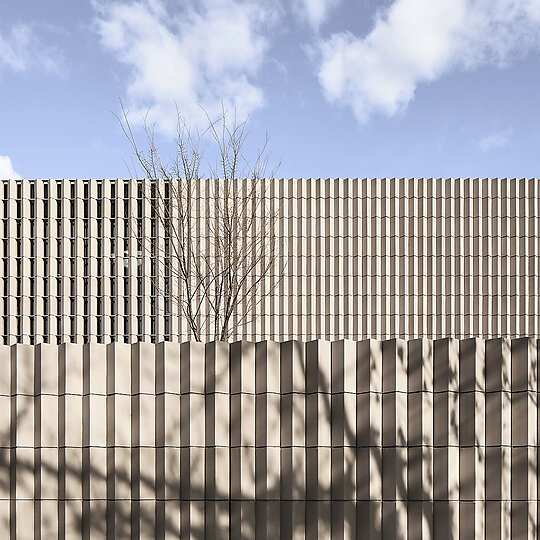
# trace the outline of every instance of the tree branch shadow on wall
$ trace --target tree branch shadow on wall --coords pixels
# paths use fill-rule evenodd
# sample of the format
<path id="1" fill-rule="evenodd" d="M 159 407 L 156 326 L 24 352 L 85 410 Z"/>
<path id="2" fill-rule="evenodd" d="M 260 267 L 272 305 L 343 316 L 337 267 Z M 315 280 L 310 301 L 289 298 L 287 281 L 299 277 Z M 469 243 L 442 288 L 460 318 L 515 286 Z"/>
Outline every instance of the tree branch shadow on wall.
<path id="1" fill-rule="evenodd" d="M 57 455 L 65 457 L 65 465 L 40 459 L 40 453 L 26 454 L 10 462 L 16 452 L 9 448 L 10 428 L 0 431 L 0 491 L 10 493 L 10 472 L 16 471 L 18 495 L 22 491 L 27 496 L 25 509 L 34 504 L 34 519 L 41 520 L 41 538 L 55 537 L 58 523 L 66 536 L 88 538 L 92 535 L 123 538 L 129 537 L 158 538 L 172 537 L 211 538 L 272 538 L 279 529 L 285 538 L 306 529 L 306 534 L 318 531 L 320 537 L 336 533 L 343 537 L 363 537 L 366 515 L 360 503 L 383 503 L 382 499 L 368 500 L 362 482 L 383 482 L 382 445 L 364 443 L 379 440 L 383 437 L 376 423 L 358 423 L 360 409 L 353 419 L 347 414 L 340 395 L 331 393 L 331 381 L 322 369 L 317 370 L 319 393 L 317 416 L 308 415 L 307 400 L 293 402 L 289 417 L 305 418 L 305 442 L 304 461 L 290 461 L 290 478 L 283 478 L 283 462 L 278 474 L 267 475 L 263 496 L 254 493 L 260 480 L 257 467 L 257 449 L 242 453 L 240 471 L 229 461 L 229 469 L 240 478 L 229 477 L 228 487 L 222 489 L 217 481 L 211 486 L 212 498 L 208 497 L 208 479 L 190 474 L 187 492 L 182 471 L 201 471 L 201 459 L 219 475 L 220 471 L 212 448 L 189 455 L 187 449 L 169 452 L 164 448 L 155 449 L 155 473 L 149 473 L 141 463 L 140 452 L 134 449 L 132 463 L 116 462 L 114 469 L 110 458 L 105 468 L 93 466 L 91 459 L 82 455 L 89 449 L 73 448 L 69 456 L 60 449 Z M 420 483 L 420 498 L 413 497 L 407 475 L 433 457 L 423 446 L 420 452 L 405 459 L 398 453 L 395 461 L 396 499 L 403 502 L 402 511 L 409 512 L 411 502 L 436 501 L 437 509 L 422 506 L 421 514 L 429 537 L 446 528 L 447 537 L 451 538 L 447 525 L 455 522 L 454 505 L 433 496 L 433 473 L 429 469 L 425 484 Z M 326 482 L 324 473 L 313 479 L 308 472 L 321 470 L 319 462 L 308 464 L 310 430 L 331 432 L 337 424 L 343 435 L 343 443 L 314 455 L 317 460 L 329 457 L 330 463 L 324 464 L 335 483 Z M 280 400 L 266 400 L 267 418 L 282 418 L 284 402 Z M 58 514 L 54 514 L 55 498 L 32 502 L 34 492 L 54 491 L 55 483 L 58 487 Z M 369 478 L 359 472 L 360 449 L 367 449 L 371 454 Z M 82 500 L 81 495 L 89 497 L 95 485 L 106 486 L 104 497 L 94 500 Z M 18 527 L 31 530 L 29 514 L 17 509 Z M 459 419 L 451 413 L 448 419 L 452 436 L 459 441 Z M 369 525 L 382 537 L 382 508 Z M 230 439 L 242 440 L 239 423 L 231 422 Z M 526 510 L 530 527 L 535 526 L 534 508 L 529 503 Z M 528 454 L 526 465 L 531 473 L 536 470 L 536 460 Z M 448 380 L 457 385 L 458 373 L 450 367 Z M 241 490 L 238 498 L 231 496 L 231 485 L 236 482 Z M 282 497 L 284 481 L 290 482 L 291 496 Z M 9 531 L 9 517 L 3 512 L 1 529 Z M 134 493 L 155 494 L 140 500 L 130 500 Z M 311 376 L 305 363 L 301 366 L 305 381 Z M 405 538 L 407 531 L 396 530 L 392 535 Z M 271 468 L 271 457 L 267 451 L 263 457 Z M 18 418 L 33 411 L 20 409 Z M 69 458 L 76 453 L 81 454 L 76 463 Z M 374 393 L 375 406 L 383 406 L 377 401 L 381 396 Z M 181 457 L 193 459 L 189 464 L 181 463 Z M 406 434 L 397 432 L 397 437 L 406 440 Z M 511 504 L 500 511 L 511 512 Z M 244 485 L 253 486 L 245 494 Z M 216 377 L 229 375 L 217 372 Z M 430 343 L 430 347 L 437 347 L 438 343 Z"/>
<path id="2" fill-rule="evenodd" d="M 332 433 L 332 424 L 339 424 L 343 434 L 342 444 L 329 447 L 330 463 L 325 464 L 334 482 L 316 481 L 316 497 L 307 497 L 308 480 L 305 471 L 306 462 L 293 463 L 290 478 L 283 478 L 283 464 L 277 476 L 267 478 L 266 496 L 261 499 L 246 498 L 244 506 L 230 497 L 230 485 L 238 479 L 230 479 L 229 490 L 222 491 L 214 484 L 215 496 L 211 501 L 207 495 L 208 486 L 204 479 L 190 474 L 189 497 L 182 500 L 181 450 L 170 454 L 164 464 L 164 449 L 156 449 L 156 472 L 150 474 L 140 466 L 140 457 L 137 449 L 132 449 L 132 462 L 103 466 L 94 466 L 89 457 L 89 448 L 52 449 L 58 451 L 58 463 L 42 460 L 40 451 L 26 452 L 24 456 L 5 447 L 0 450 L 0 486 L 5 493 L 10 492 L 10 474 L 16 471 L 17 501 L 12 511 L 11 529 L 31 532 L 34 528 L 28 510 L 33 506 L 33 518 L 40 522 L 41 537 L 62 536 L 88 538 L 92 535 L 117 538 L 138 537 L 148 538 L 183 537 L 187 534 L 192 538 L 227 538 L 231 537 L 254 538 L 273 538 L 278 529 L 284 538 L 306 528 L 333 534 L 339 530 L 344 538 L 357 536 L 356 488 L 357 468 L 357 437 L 355 419 L 345 414 L 341 395 L 332 403 L 331 382 L 323 371 L 319 371 L 318 378 L 321 389 L 319 405 L 328 425 L 316 427 Z M 248 484 L 257 485 L 255 452 L 245 452 L 240 473 L 248 475 Z M 282 418 L 283 400 L 267 401 L 267 415 Z M 150 498 L 138 500 L 129 499 L 136 492 L 161 492 L 163 499 Z M 382 487 L 382 459 L 375 447 L 377 472 L 370 471 L 370 477 L 378 476 Z M 295 402 L 290 416 L 300 418 L 306 413 L 305 403 Z M 291 482 L 292 497 L 283 497 L 283 481 Z M 201 451 L 189 465 L 192 470 L 201 469 L 196 459 L 206 459 Z M 381 438 L 377 426 L 369 426 L 369 439 Z M 37 494 L 56 490 L 58 494 L 56 498 L 40 499 Z M 102 498 L 89 499 L 94 486 L 101 486 Z M 0 434 L 1 443 L 9 446 L 10 428 Z M 230 427 L 232 437 L 238 437 L 239 424 L 233 422 Z M 3 530 L 10 531 L 10 517 L 3 515 Z M 266 521 L 262 527 L 254 519 L 256 514 L 266 516 Z M 402 478 L 406 473 L 406 463 L 399 463 Z M 405 494 L 405 484 L 399 484 L 398 489 L 401 495 Z M 32 410 L 19 410 L 18 415 L 33 414 Z M 264 512 L 256 512 L 255 505 L 265 505 Z M 157 479 L 158 471 L 166 467 L 165 474 Z M 305 514 L 317 508 L 317 516 Z M 25 502 L 24 514 L 17 505 Z M 102 455 L 106 455 L 115 448 L 107 448 Z M 379 520 L 373 526 L 380 529 L 382 524 Z M 305 427 L 306 436 L 310 427 L 306 420 Z M 348 503 L 354 512 L 345 509 Z M 253 509 L 253 516 L 244 515 Z M 264 529 L 267 536 L 259 534 Z"/>

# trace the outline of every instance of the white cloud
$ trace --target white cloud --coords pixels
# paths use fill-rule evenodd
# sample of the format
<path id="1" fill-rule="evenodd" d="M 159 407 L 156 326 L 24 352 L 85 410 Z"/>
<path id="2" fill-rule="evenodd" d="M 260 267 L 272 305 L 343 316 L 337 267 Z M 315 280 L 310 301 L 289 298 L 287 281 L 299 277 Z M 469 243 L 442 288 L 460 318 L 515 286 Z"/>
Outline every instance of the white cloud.
<path id="1" fill-rule="evenodd" d="M 509 135 L 508 130 L 504 132 L 494 133 L 484 137 L 478 141 L 478 145 L 483 152 L 488 151 L 494 149 L 501 148 L 507 145 L 509 139 Z"/>
<path id="2" fill-rule="evenodd" d="M 22 72 L 31 69 L 40 69 L 49 72 L 61 73 L 62 56 L 60 52 L 57 48 L 44 45 L 38 37 L 36 29 L 30 25 L 20 23 L 13 26 L 8 32 L 0 33 L 0 69 L 4 67 L 17 72 Z"/>
<path id="3" fill-rule="evenodd" d="M 93 3 L 97 12 L 96 28 L 103 46 L 130 69 L 130 79 L 127 86 L 128 106 L 134 119 L 149 111 L 149 117 L 162 132 L 173 134 L 176 127 L 176 104 L 184 117 L 202 120 L 201 104 L 212 116 L 221 108 L 221 100 L 227 110 L 236 108 L 240 118 L 262 106 L 264 99 L 263 92 L 254 82 L 268 48 L 268 42 L 264 35 L 266 26 L 272 18 L 272 11 L 252 0 L 242 2 L 234 0 L 205 0 L 197 2 L 175 2 L 167 5 L 161 0 L 142 0 L 133 2 Z"/>
<path id="4" fill-rule="evenodd" d="M 325 22 L 331 9 L 335 7 L 339 2 L 339 0 L 296 0 L 293 5 L 295 11 L 301 19 L 305 20 L 317 32 L 321 24 Z"/>
<path id="5" fill-rule="evenodd" d="M 0 179 L 20 179 L 21 177 L 13 168 L 11 160 L 8 156 L 0 156 Z"/>
<path id="6" fill-rule="evenodd" d="M 328 101 L 350 106 L 359 121 L 366 121 L 374 111 L 391 116 L 404 109 L 413 98 L 417 85 L 435 80 L 456 69 L 471 69 L 487 64 L 502 66 L 540 46 L 540 0 L 407 0 L 395 0 L 386 11 L 379 13 L 369 34 L 362 38 L 347 32 L 338 33 L 319 43 L 320 60 L 318 77 Z"/>

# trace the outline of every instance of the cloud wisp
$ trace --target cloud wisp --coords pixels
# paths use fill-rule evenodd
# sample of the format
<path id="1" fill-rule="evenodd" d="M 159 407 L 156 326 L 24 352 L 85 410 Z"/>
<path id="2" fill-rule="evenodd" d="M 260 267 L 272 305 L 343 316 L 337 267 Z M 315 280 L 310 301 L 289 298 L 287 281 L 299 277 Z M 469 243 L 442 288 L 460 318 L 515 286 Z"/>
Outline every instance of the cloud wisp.
<path id="1" fill-rule="evenodd" d="M 495 149 L 499 149 L 504 147 L 508 144 L 510 132 L 507 129 L 506 131 L 495 133 L 490 134 L 482 138 L 478 141 L 478 145 L 482 151 L 486 152 Z"/>
<path id="2" fill-rule="evenodd" d="M 340 0 L 295 0 L 292 6 L 295 13 L 300 19 L 308 23 L 313 30 L 317 32 L 322 24 L 326 21 L 331 10 L 339 4 Z"/>
<path id="3" fill-rule="evenodd" d="M 495 2 L 488 0 L 395 0 L 388 9 L 378 13 L 371 31 L 363 38 L 348 32 L 341 32 L 319 42 L 318 78 L 328 101 L 351 107 L 357 119 L 365 123 L 374 112 L 391 116 L 405 109 L 412 99 L 418 86 L 438 79 L 454 70 L 473 69 L 482 65 L 504 66 L 516 58 L 540 48 L 540 0 L 499 0 Z"/>
<path id="4" fill-rule="evenodd" d="M 44 45 L 39 38 L 35 28 L 31 25 L 23 23 L 18 23 L 10 28 L 7 32 L 0 32 L 0 70 L 4 69 L 8 69 L 15 72 L 23 72 L 32 69 L 42 70 L 53 73 L 62 73 L 62 68 L 61 64 L 62 56 L 58 49 Z"/>
<path id="5" fill-rule="evenodd" d="M 167 4 L 162 0 L 146 0 L 127 2 L 102 2 L 95 0 L 93 4 L 96 11 L 95 27 L 103 47 L 128 68 L 127 107 L 139 118 L 147 112 L 159 131 L 172 135 L 176 129 L 176 105 L 185 118 L 203 120 L 200 104 L 212 115 L 220 111 L 222 102 L 226 110 L 235 109 L 241 118 L 264 105 L 263 91 L 256 83 L 256 77 L 265 59 L 269 44 L 265 37 L 265 29 L 273 14 L 268 6 L 250 0 L 241 2 L 233 0 L 205 0 L 198 2 L 172 2 Z"/>
<path id="6" fill-rule="evenodd" d="M 11 160 L 9 156 L 4 156 L 0 155 L 0 179 L 21 179 L 21 177 L 14 169 Z"/>

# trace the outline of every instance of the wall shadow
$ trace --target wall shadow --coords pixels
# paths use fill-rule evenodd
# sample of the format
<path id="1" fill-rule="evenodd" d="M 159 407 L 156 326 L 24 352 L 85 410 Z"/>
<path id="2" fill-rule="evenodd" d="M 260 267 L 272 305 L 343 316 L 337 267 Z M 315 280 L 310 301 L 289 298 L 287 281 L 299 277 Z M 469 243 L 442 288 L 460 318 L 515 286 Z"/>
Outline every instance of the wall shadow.
<path id="1" fill-rule="evenodd" d="M 11 352 L 10 393 L 3 402 L 10 410 L 10 421 L 0 429 L 0 530 L 5 538 L 297 538 L 455 538 L 481 532 L 520 535 L 537 531 L 537 376 L 528 372 L 537 369 L 536 340 L 438 340 L 338 341 L 233 343 L 85 346 L 68 353 L 62 348 L 36 349 L 33 362 L 17 365 L 17 348 Z M 66 392 L 79 388 L 69 374 L 68 362 L 80 361 L 80 394 Z M 80 443 L 73 444 L 71 416 L 80 407 Z M 57 382 L 51 387 L 47 368 L 50 358 L 57 360 Z M 536 421 L 522 423 L 516 411 Z M 56 424 L 58 429 L 56 446 L 50 444 Z M 34 371 L 19 378 L 22 369 Z"/>

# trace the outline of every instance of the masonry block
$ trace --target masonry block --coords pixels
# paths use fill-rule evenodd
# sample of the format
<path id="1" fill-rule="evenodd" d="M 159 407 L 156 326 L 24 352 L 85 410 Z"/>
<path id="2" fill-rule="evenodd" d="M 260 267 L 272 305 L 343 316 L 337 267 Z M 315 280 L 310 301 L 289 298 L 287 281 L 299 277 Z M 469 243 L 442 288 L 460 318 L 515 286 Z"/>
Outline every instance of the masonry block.
<path id="1" fill-rule="evenodd" d="M 107 394 L 107 364 L 106 345 L 98 343 L 89 343 L 84 345 L 84 350 L 85 364 L 84 369 L 88 371 L 83 375 L 88 382 L 87 386 L 83 393 L 89 393 L 103 396 Z"/>
<path id="2" fill-rule="evenodd" d="M 34 488 L 35 469 L 34 464 L 34 450 L 31 448 L 17 448 L 15 454 L 16 478 L 16 495 L 17 499 L 33 499 L 35 495 Z"/>
<path id="3" fill-rule="evenodd" d="M 538 410 L 537 405 L 538 393 L 531 391 L 512 391 L 511 396 L 512 426 L 511 432 L 512 446 L 537 446 L 537 435 Z"/>
<path id="4" fill-rule="evenodd" d="M 108 394 L 114 394 L 131 395 L 131 346 L 126 343 L 115 342 L 117 343 L 112 343 L 107 346 L 107 356 L 108 354 L 107 370 Z"/>
<path id="5" fill-rule="evenodd" d="M 155 490 L 156 486 L 156 449 L 153 447 L 140 447 L 140 476 L 139 478 L 140 494 L 141 499 L 147 499 L 152 500 L 156 498 L 156 494 Z"/>
<path id="6" fill-rule="evenodd" d="M 484 499 L 479 501 L 460 501 L 459 506 L 459 523 L 460 537 L 465 536 L 472 539 L 480 539 L 485 538 L 485 503 Z"/>
<path id="7" fill-rule="evenodd" d="M 382 447 L 377 447 L 357 448 L 356 469 L 357 478 L 356 479 L 356 485 L 357 499 L 364 501 L 381 501 L 383 497 L 383 473 L 387 474 L 386 470 L 383 472 L 383 456 Z"/>
<path id="8" fill-rule="evenodd" d="M 35 394 L 34 385 L 34 373 L 35 351 L 34 347 L 30 345 L 17 343 L 11 346 L 11 364 L 12 394 L 32 396 Z"/>
<path id="9" fill-rule="evenodd" d="M 407 535 L 408 524 L 407 519 L 407 508 L 404 501 L 382 501 L 382 539 L 392 538 L 401 539 L 405 539 Z"/>
<path id="10" fill-rule="evenodd" d="M 117 394 L 114 397 L 114 445 L 117 446 L 127 447 L 131 446 L 131 439 L 132 417 L 131 411 L 132 401 L 131 395 Z"/>
<path id="11" fill-rule="evenodd" d="M 36 354 L 39 358 L 40 370 L 40 374 L 39 389 L 41 394 L 46 394 L 56 396 L 58 396 L 59 368 L 58 353 L 58 349 L 57 345 L 41 343 L 36 346 Z"/>
<path id="12" fill-rule="evenodd" d="M 245 374 L 242 370 L 243 366 L 242 343 L 232 348 L 228 343 L 215 341 L 205 344 L 205 390 L 207 394 L 214 392 L 228 394 L 231 390 L 230 380 L 231 372 L 236 379 L 234 384 L 243 384 L 243 375 Z M 250 374 L 253 380 L 251 385 L 254 386 L 254 349 L 250 363 L 253 373 Z M 239 373 L 236 373 L 236 365 L 238 363 Z"/>
<path id="13" fill-rule="evenodd" d="M 180 534 L 180 507 L 178 501 L 170 501 L 168 500 L 163 503 L 164 505 L 164 518 L 165 530 L 164 539 L 169 540 L 179 538 Z M 160 522 L 156 519 L 157 523 Z"/>
<path id="14" fill-rule="evenodd" d="M 59 423 L 58 425 L 59 412 L 58 408 L 59 404 L 58 396 L 52 395 L 40 395 L 40 409 L 41 413 L 40 424 L 40 441 L 42 447 L 57 447 L 58 445 Z"/>
<path id="15" fill-rule="evenodd" d="M 511 362 L 512 368 L 512 379 L 511 388 L 512 392 L 533 391 L 537 391 L 538 385 L 538 364 L 537 341 L 531 338 L 518 338 L 511 341 L 511 352 L 512 358 Z"/>
<path id="16" fill-rule="evenodd" d="M 382 353 L 383 355 L 382 341 L 368 339 L 357 343 L 357 393 L 370 392 L 382 392 L 383 386 L 383 368 Z"/>
<path id="17" fill-rule="evenodd" d="M 486 510 L 485 529 L 486 538 L 512 538 L 511 533 L 511 502 L 508 500 L 486 500 L 485 505 Z"/>
<path id="18" fill-rule="evenodd" d="M 161 356 L 163 360 L 163 391 L 172 394 L 180 394 L 180 346 L 178 343 L 170 342 L 163 342 L 158 345 L 161 347 L 161 353 L 158 353 L 158 357 Z M 222 374 L 222 368 L 220 367 L 219 373 Z"/>
<path id="19" fill-rule="evenodd" d="M 75 500 L 82 500 L 82 475 L 83 471 L 82 464 L 82 448 L 65 448 L 65 489 L 66 499 Z M 67 518 L 67 511 L 66 513 L 66 520 Z"/>
<path id="20" fill-rule="evenodd" d="M 140 394 L 139 399 L 139 444 L 142 446 L 155 447 L 155 411 L 156 399 L 154 394 Z"/>
<path id="21" fill-rule="evenodd" d="M 357 413 L 356 430 L 358 446 L 382 446 L 382 394 L 378 392 L 372 392 L 370 393 L 363 393 L 356 396 L 357 402 L 356 409 Z"/>
<path id="22" fill-rule="evenodd" d="M 280 344 L 280 390 L 282 394 L 286 394 L 294 392 L 299 393 L 305 393 L 306 372 L 305 357 L 305 345 L 299 341 L 291 340 Z"/>
<path id="23" fill-rule="evenodd" d="M 116 500 L 129 500 L 131 497 L 131 463 L 132 453 L 130 447 L 116 447 L 113 448 L 115 464 L 113 480 L 114 482 L 114 491 Z"/>
<path id="24" fill-rule="evenodd" d="M 235 394 L 230 396 L 230 414 L 231 418 L 240 420 L 230 424 L 231 446 L 255 446 L 255 432 L 256 428 L 255 421 L 255 394 L 240 393 L 242 394 Z M 223 422 L 223 410 L 220 414 Z"/>
<path id="25" fill-rule="evenodd" d="M 280 343 L 269 341 L 263 341 L 256 344 L 255 349 L 256 389 L 256 393 L 268 393 L 280 394 Z"/>
<path id="26" fill-rule="evenodd" d="M 205 388 L 205 354 L 204 345 L 200 343 L 187 342 L 182 344 L 180 350 L 180 374 L 181 394 L 193 393 L 198 394 L 204 394 Z"/>
<path id="27" fill-rule="evenodd" d="M 107 443 L 107 399 L 106 395 L 96 394 L 91 394 L 84 398 L 88 400 L 89 410 L 89 417 L 90 425 L 89 434 L 90 438 L 88 444 L 91 446 L 106 447 Z M 119 421 L 126 421 L 123 418 Z"/>
<path id="28" fill-rule="evenodd" d="M 331 343 L 327 341 L 317 340 L 306 343 L 306 393 L 311 394 L 320 392 L 323 393 L 329 393 L 331 389 L 332 366 L 331 361 Z"/>
<path id="29" fill-rule="evenodd" d="M 64 390 L 66 394 L 79 395 L 83 395 L 83 352 L 82 345 L 73 343 L 66 343 L 61 345 L 60 375 L 64 380 Z"/>
<path id="30" fill-rule="evenodd" d="M 127 536 L 200 538 L 233 534 L 241 537 L 424 538 L 535 538 L 538 524 L 538 482 L 537 339 L 455 339 L 323 342 L 198 343 L 78 344 L 0 347 L 10 376 L 0 384 L 0 414 L 4 420 L 0 444 L 0 528 L 13 536 L 30 522 L 29 535 L 79 537 Z"/>
<path id="31" fill-rule="evenodd" d="M 89 465 L 90 491 L 90 499 L 101 499 L 105 500 L 107 497 L 107 450 L 103 447 L 93 447 L 89 449 L 90 461 Z"/>
<path id="32" fill-rule="evenodd" d="M 382 501 L 358 501 L 357 506 L 357 514 L 356 518 L 357 526 L 357 532 L 359 526 L 361 526 L 365 539 L 374 540 L 382 538 Z"/>
<path id="33" fill-rule="evenodd" d="M 139 388 L 141 394 L 155 395 L 156 389 L 155 383 L 156 377 L 156 370 L 155 347 L 150 343 L 141 342 L 133 345 L 132 354 L 135 352 L 139 363 Z"/>
<path id="34" fill-rule="evenodd" d="M 43 500 L 41 503 L 41 518 L 40 529 L 42 538 L 51 538 L 58 537 L 58 502 L 55 500 Z"/>
<path id="35" fill-rule="evenodd" d="M 231 394 L 236 394 L 240 393 L 247 394 L 255 394 L 256 386 L 256 363 L 255 344 L 247 342 L 237 342 L 230 345 L 230 388 Z"/>
<path id="36" fill-rule="evenodd" d="M 407 534 L 408 538 L 428 539 L 433 538 L 433 501 L 410 501 L 408 505 L 407 525 L 408 527 Z"/>
<path id="37" fill-rule="evenodd" d="M 35 398 L 33 396 L 24 394 L 18 394 L 15 399 L 16 409 L 16 422 L 15 426 L 16 434 L 16 441 L 18 446 L 23 447 L 28 447 L 32 448 L 34 445 L 34 431 L 35 427 L 34 420 L 35 420 L 34 413 Z"/>
<path id="38" fill-rule="evenodd" d="M 511 499 L 511 448 L 508 446 L 486 446 L 486 467 L 485 472 L 486 500 L 491 501 L 507 501 Z"/>
<path id="39" fill-rule="evenodd" d="M 11 350 L 10 346 L 6 345 L 0 345 L 0 396 L 11 396 Z"/>
<path id="40" fill-rule="evenodd" d="M 58 499 L 59 494 L 58 483 L 58 469 L 59 465 L 57 448 L 42 448 L 40 454 L 40 494 L 36 496 L 42 499 L 49 499 L 54 500 Z"/>
<path id="41" fill-rule="evenodd" d="M 33 538 L 34 534 L 34 504 L 32 500 L 17 500 L 15 504 L 16 514 L 16 538 L 22 538 L 26 539 Z"/>
<path id="42" fill-rule="evenodd" d="M 167 393 L 162 396 L 163 401 L 164 425 L 163 443 L 165 446 L 180 447 L 180 394 Z M 221 422 L 216 422 L 216 430 L 218 425 L 222 426 Z M 224 406 L 223 410 L 227 410 Z"/>

